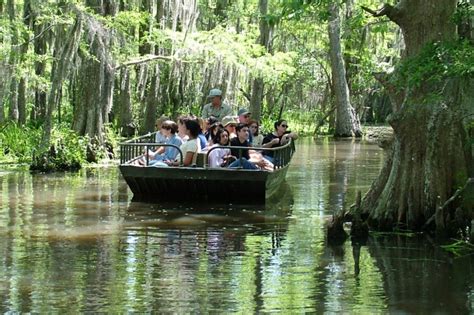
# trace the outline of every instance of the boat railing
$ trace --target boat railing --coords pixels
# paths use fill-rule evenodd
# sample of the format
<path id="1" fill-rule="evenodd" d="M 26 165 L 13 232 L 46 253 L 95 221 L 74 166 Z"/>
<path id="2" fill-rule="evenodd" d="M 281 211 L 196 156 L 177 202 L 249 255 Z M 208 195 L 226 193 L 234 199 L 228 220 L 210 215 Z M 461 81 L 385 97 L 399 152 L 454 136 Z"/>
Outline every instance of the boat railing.
<path id="1" fill-rule="evenodd" d="M 290 163 L 292 156 L 295 151 L 295 145 L 293 139 L 290 138 L 288 142 L 284 145 L 279 147 L 271 148 L 261 148 L 262 150 L 267 151 L 272 151 L 273 153 L 273 159 L 274 169 L 278 169 L 286 166 Z"/>
<path id="2" fill-rule="evenodd" d="M 131 139 L 127 141 L 120 143 L 120 164 L 132 164 L 139 159 L 144 158 L 145 162 L 145 166 L 148 166 L 150 161 L 149 155 L 147 153 L 154 150 L 159 147 L 171 147 L 176 148 L 180 157 L 180 165 L 184 164 L 183 163 L 183 155 L 179 147 L 175 145 L 170 144 L 166 144 L 154 142 L 156 132 L 152 133 L 149 133 L 145 135 Z"/>
<path id="3" fill-rule="evenodd" d="M 172 147 L 176 149 L 179 157 L 180 165 L 183 165 L 183 154 L 180 148 L 176 145 L 159 143 L 153 142 L 154 138 L 154 133 L 152 133 L 120 143 L 120 164 L 127 164 L 132 165 L 138 160 L 142 158 L 144 159 L 144 166 L 149 166 L 150 158 L 148 152 L 156 150 L 159 147 Z M 201 156 L 206 158 L 202 161 L 198 162 L 198 165 L 204 167 L 208 167 L 209 154 L 214 150 L 220 148 L 238 150 L 238 156 L 235 158 L 242 160 L 244 151 L 253 150 L 261 152 L 264 151 L 273 151 L 273 169 L 275 170 L 284 167 L 290 163 L 293 154 L 295 150 L 294 142 L 291 138 L 290 141 L 283 146 L 272 148 L 255 147 L 225 146 L 215 146 L 204 152 Z"/>
<path id="4" fill-rule="evenodd" d="M 151 160 L 149 156 L 148 152 L 153 151 L 159 147 L 172 147 L 177 149 L 180 162 L 181 166 L 183 163 L 183 155 L 181 149 L 177 146 L 172 144 L 154 143 L 148 143 L 144 142 L 142 143 L 120 143 L 120 157 L 120 164 L 132 164 L 139 159 L 144 158 L 144 166 L 148 166 Z"/>
<path id="5" fill-rule="evenodd" d="M 243 152 L 246 151 L 252 150 L 260 152 L 265 151 L 269 151 L 273 152 L 273 170 L 278 169 L 284 167 L 290 163 L 293 154 L 295 150 L 294 141 L 289 138 L 289 142 L 282 146 L 277 147 L 273 148 L 253 147 L 229 146 L 214 146 L 207 151 L 205 167 L 208 167 L 209 155 L 212 151 L 221 148 L 227 149 L 238 150 L 237 160 L 241 160 L 241 164 L 242 166 Z"/>

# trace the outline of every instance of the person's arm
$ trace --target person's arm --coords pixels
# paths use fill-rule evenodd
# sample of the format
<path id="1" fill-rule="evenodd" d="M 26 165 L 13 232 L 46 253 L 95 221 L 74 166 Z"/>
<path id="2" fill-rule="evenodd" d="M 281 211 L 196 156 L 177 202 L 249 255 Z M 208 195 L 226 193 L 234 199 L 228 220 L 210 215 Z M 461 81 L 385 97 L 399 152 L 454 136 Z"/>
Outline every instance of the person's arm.
<path id="1" fill-rule="evenodd" d="M 298 139 L 298 134 L 294 132 L 290 132 L 290 137 L 294 140 Z"/>
<path id="2" fill-rule="evenodd" d="M 194 154 L 197 154 L 199 145 L 197 141 L 198 141 L 198 139 L 194 139 L 192 140 L 188 140 L 193 142 L 187 142 L 187 146 L 183 147 L 180 148 L 183 152 L 183 166 L 189 166 L 193 163 Z M 179 166 L 179 160 L 174 160 L 176 161 L 169 161 L 171 162 L 167 165 L 174 166 Z"/>
<path id="3" fill-rule="evenodd" d="M 277 144 L 281 143 L 280 142 L 279 138 L 275 138 L 269 141 L 270 142 L 263 143 L 261 147 L 266 148 L 270 148 Z"/>
<path id="4" fill-rule="evenodd" d="M 295 140 L 299 137 L 298 136 L 296 133 L 290 132 L 291 133 L 286 133 L 288 134 L 283 135 L 281 143 L 282 145 L 287 143 L 288 142 L 290 138 L 294 140 Z"/>
<path id="5" fill-rule="evenodd" d="M 212 151 L 211 151 L 208 156 L 208 163 L 210 167 L 218 167 L 220 166 L 218 150 L 220 149 L 216 149 Z"/>
<path id="6" fill-rule="evenodd" d="M 187 151 L 183 160 L 183 166 L 190 166 L 192 163 L 195 152 L 188 151 L 188 153 Z"/>
<path id="7" fill-rule="evenodd" d="M 165 152 L 165 147 L 161 146 L 155 151 L 155 155 L 157 155 L 161 154 Z"/>
<path id="8" fill-rule="evenodd" d="M 185 154 L 183 161 L 183 166 L 189 166 L 192 164 L 193 158 L 195 153 L 190 151 L 187 151 Z M 180 160 L 176 160 L 172 161 L 166 161 L 164 162 L 170 166 L 180 166 L 179 161 Z"/>

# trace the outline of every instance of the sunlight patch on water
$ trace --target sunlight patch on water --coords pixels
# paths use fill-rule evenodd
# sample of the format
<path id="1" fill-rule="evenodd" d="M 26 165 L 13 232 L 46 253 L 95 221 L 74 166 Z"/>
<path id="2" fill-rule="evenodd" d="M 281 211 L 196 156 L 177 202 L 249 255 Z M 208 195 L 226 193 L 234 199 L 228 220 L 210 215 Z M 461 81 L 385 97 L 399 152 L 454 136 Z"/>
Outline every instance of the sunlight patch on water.
<path id="1" fill-rule="evenodd" d="M 108 222 L 101 224 L 82 226 L 69 227 L 65 226 L 51 226 L 48 230 L 46 235 L 49 240 L 66 240 L 87 241 L 95 239 L 102 236 L 119 234 L 123 227 L 123 221 L 119 222 Z M 33 233 L 31 237 L 36 237 Z M 39 236 L 43 237 L 44 235 Z"/>

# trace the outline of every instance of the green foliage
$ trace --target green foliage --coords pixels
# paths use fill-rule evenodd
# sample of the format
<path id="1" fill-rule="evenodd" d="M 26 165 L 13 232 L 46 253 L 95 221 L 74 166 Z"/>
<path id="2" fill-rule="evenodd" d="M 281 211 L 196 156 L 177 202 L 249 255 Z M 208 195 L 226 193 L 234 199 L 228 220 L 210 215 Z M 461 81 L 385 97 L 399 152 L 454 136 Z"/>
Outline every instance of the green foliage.
<path id="1" fill-rule="evenodd" d="M 94 21 L 94 31 L 84 28 L 84 32 L 99 39 L 105 30 L 111 34 L 109 51 L 105 52 L 117 67 L 128 61 L 133 121 L 137 124 L 144 120 L 146 101 L 151 89 L 150 79 L 154 71 L 159 71 L 159 86 L 157 90 L 158 114 L 199 113 L 204 100 L 203 93 L 211 85 L 225 89 L 228 101 L 234 108 L 248 106 L 252 83 L 255 78 L 263 78 L 265 88 L 261 114 L 271 116 L 264 119 L 263 124 L 270 132 L 279 109 L 284 104 L 283 118 L 288 119 L 293 130 L 303 133 L 312 133 L 316 121 L 330 108 L 328 99 L 331 73 L 328 55 L 327 21 L 329 0 L 291 0 L 269 1 L 267 13 L 261 15 L 258 0 L 201 0 L 197 1 L 198 11 L 186 6 L 166 6 L 162 16 L 155 16 L 156 10 L 139 1 L 122 1 L 115 16 L 102 16 L 89 2 L 78 0 L 51 1 L 31 2 L 36 26 L 44 26 L 42 30 L 26 24 L 23 15 L 23 1 L 14 2 L 16 16 L 11 22 L 7 14 L 0 16 L 0 68 L 5 69 L 7 92 L 10 78 L 27 78 L 27 118 L 36 101 L 36 91 L 50 92 L 53 63 L 59 56 L 56 44 L 81 14 L 85 21 Z M 373 70 L 384 60 L 390 67 L 397 54 L 395 33 L 389 23 L 380 23 L 362 11 L 358 5 L 376 7 L 381 3 L 374 0 L 362 0 L 357 3 L 338 1 L 341 6 L 342 39 L 352 99 L 356 108 L 362 108 L 364 97 L 374 85 Z M 56 111 L 54 125 L 60 119 L 69 124 L 75 119 L 75 97 L 78 87 L 74 78 L 86 58 L 98 58 L 90 49 L 90 42 L 83 36 L 79 45 L 80 52 L 75 60 L 71 60 L 71 74 L 64 80 L 61 92 L 60 117 Z M 68 139 L 75 148 L 66 143 L 60 143 L 53 135 L 52 151 L 47 155 L 48 163 L 82 164 L 85 160 L 86 143 L 94 143 L 93 139 Z M 33 154 L 30 148 L 38 145 L 41 131 L 32 127 L 31 133 L 37 133 L 34 141 L 16 129 L 28 144 L 13 140 L 8 146 L 8 157 L 28 162 Z M 271 50 L 259 45 L 260 21 L 266 21 L 272 28 L 270 34 Z M 116 72 L 114 91 L 117 101 L 119 93 L 122 66 Z M 153 48 L 158 57 L 144 56 L 143 46 Z M 120 117 L 120 101 L 113 105 L 114 119 Z M 5 113 L 9 111 L 10 94 L 6 92 Z M 103 152 L 101 146 L 90 145 L 88 150 Z M 21 53 L 18 48 L 28 42 L 28 51 Z M 35 50 L 36 44 L 45 45 L 42 54 Z M 61 135 L 69 136 L 62 127 L 57 127 Z M 36 72 L 37 66 L 44 66 L 44 72 Z M 9 61 L 11 56 L 17 56 L 19 60 Z M 16 35 L 18 43 L 12 43 Z"/>
<path id="2" fill-rule="evenodd" d="M 459 257 L 463 256 L 470 255 L 474 252 L 474 244 L 469 243 L 468 241 L 462 240 L 455 240 L 452 244 L 442 245 L 441 248 L 448 252 L 452 253 L 454 256 Z"/>
<path id="3" fill-rule="evenodd" d="M 415 233 L 411 231 L 400 229 L 394 229 L 394 230 L 390 232 L 376 231 L 370 231 L 370 235 L 374 237 L 394 236 L 414 237 L 416 236 L 416 233 Z"/>
<path id="4" fill-rule="evenodd" d="M 305 17 L 308 13 L 312 11 L 317 14 L 318 17 L 322 20 L 326 20 L 329 15 L 326 9 L 328 0 L 286 0 L 281 3 L 282 9 L 282 17 L 289 19 L 301 19 Z M 322 9 L 313 11 L 315 7 L 319 6 L 323 7 Z"/>
<path id="5" fill-rule="evenodd" d="M 314 118 L 320 116 L 321 112 L 318 110 L 302 111 L 292 109 L 285 111 L 281 119 L 285 119 L 288 123 L 290 131 L 296 132 L 300 135 L 312 135 L 314 131 L 316 120 Z M 280 118 L 276 117 L 264 117 L 261 122 L 261 129 L 264 133 L 268 133 L 274 131 L 274 122 Z"/>
<path id="6" fill-rule="evenodd" d="M 464 40 L 455 42 L 443 43 L 436 42 L 428 45 L 415 57 L 408 59 L 399 65 L 399 73 L 395 80 L 395 84 L 401 88 L 406 87 L 420 87 L 424 82 L 433 83 L 438 83 L 447 78 L 454 77 L 472 77 L 474 74 L 474 47 L 469 41 Z"/>
<path id="7" fill-rule="evenodd" d="M 19 163 L 29 163 L 31 160 L 33 148 L 37 146 L 41 137 L 42 129 L 31 126 L 20 126 L 14 123 L 8 123 L 0 128 L 0 160 Z"/>
<path id="8" fill-rule="evenodd" d="M 470 19 L 474 16 L 474 5 L 471 4 L 469 0 L 460 0 L 458 3 L 457 8 L 452 18 L 455 23 L 458 24 L 464 21 L 468 21 Z"/>
<path id="9" fill-rule="evenodd" d="M 55 170 L 64 170 L 79 169 L 86 161 L 86 148 L 89 141 L 88 137 L 81 137 L 68 127 L 64 125 L 53 128 L 51 141 L 51 145 L 48 151 L 40 153 L 36 151 L 40 142 L 42 133 L 42 128 L 31 125 L 24 126 L 20 126 L 14 123 L 9 123 L 2 127 L 0 134 L 0 160 L 11 163 L 29 163 L 32 165 L 31 169 L 36 170 L 48 171 Z"/>
<path id="10" fill-rule="evenodd" d="M 87 145 L 89 141 L 88 137 L 79 136 L 68 126 L 63 125 L 53 128 L 51 136 L 51 141 L 52 147 L 55 147 L 57 152 L 56 157 L 57 164 L 66 166 L 71 165 L 71 166 L 78 165 L 80 166 L 82 164 L 86 161 L 85 156 Z"/>

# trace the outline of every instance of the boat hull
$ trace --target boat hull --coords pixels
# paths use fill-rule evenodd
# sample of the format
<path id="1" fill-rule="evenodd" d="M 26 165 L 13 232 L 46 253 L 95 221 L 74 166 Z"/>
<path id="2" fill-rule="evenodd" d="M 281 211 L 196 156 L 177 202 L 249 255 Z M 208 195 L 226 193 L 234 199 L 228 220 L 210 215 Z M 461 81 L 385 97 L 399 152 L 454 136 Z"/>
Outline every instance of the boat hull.
<path id="1" fill-rule="evenodd" d="M 167 168 L 163 167 L 140 167 L 129 165 L 120 165 L 120 171 L 134 195 L 133 201 L 191 201 L 220 202 L 232 204 L 264 204 L 267 199 L 274 198 L 285 179 L 288 166 L 272 171 L 266 171 L 235 169 L 219 169 L 192 167 Z"/>

